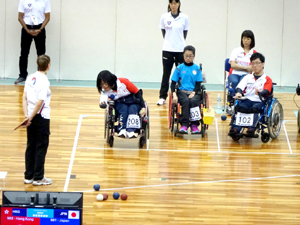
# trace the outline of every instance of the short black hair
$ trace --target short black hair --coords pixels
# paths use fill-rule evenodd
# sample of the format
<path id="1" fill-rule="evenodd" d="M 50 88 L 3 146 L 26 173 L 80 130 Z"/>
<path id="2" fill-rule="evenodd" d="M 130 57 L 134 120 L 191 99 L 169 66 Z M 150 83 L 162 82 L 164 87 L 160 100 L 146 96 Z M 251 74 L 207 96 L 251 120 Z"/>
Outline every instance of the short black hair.
<path id="1" fill-rule="evenodd" d="M 195 55 L 195 51 L 196 51 L 194 47 L 190 45 L 189 45 L 185 47 L 183 53 L 185 53 L 185 51 L 192 51 L 193 55 Z"/>
<path id="2" fill-rule="evenodd" d="M 243 37 L 247 37 L 251 39 L 250 49 L 254 48 L 255 46 L 255 40 L 254 33 L 250 30 L 247 30 L 243 31 L 243 32 L 241 36 L 241 47 L 244 48 L 243 41 L 242 42 Z"/>
<path id="3" fill-rule="evenodd" d="M 181 4 L 180 0 L 174 0 L 175 2 L 180 4 L 178 9 L 178 13 L 180 13 L 180 8 Z M 171 10 L 170 5 L 169 4 L 173 2 L 173 0 L 169 0 L 168 8 L 168 12 L 172 11 Z"/>
<path id="4" fill-rule="evenodd" d="M 108 84 L 113 90 L 117 90 L 117 79 L 116 75 L 112 74 L 111 72 L 107 70 L 103 70 L 98 74 L 97 81 L 97 88 L 99 93 L 103 92 L 102 91 L 102 87 L 101 85 L 102 81 Z"/>
<path id="5" fill-rule="evenodd" d="M 265 57 L 260 53 L 257 52 L 253 54 L 250 59 L 251 62 L 259 58 L 262 63 L 266 62 L 265 61 Z"/>

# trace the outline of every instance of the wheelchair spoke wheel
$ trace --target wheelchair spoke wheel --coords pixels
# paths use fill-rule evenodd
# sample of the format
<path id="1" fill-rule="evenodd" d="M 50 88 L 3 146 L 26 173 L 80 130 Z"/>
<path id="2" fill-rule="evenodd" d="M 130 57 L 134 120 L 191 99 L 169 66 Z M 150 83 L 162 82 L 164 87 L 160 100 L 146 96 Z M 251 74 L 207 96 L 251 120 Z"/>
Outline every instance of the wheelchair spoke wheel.
<path id="1" fill-rule="evenodd" d="M 283 110 L 282 105 L 277 101 L 279 100 L 275 100 L 273 103 L 271 110 L 270 116 L 268 119 L 268 129 L 270 137 L 273 139 L 277 138 L 277 137 L 280 133 L 282 128 L 283 118 Z"/>
<path id="2" fill-rule="evenodd" d="M 269 141 L 270 137 L 271 136 L 267 133 L 262 133 L 261 137 L 261 141 L 264 143 L 267 143 Z"/>
<path id="3" fill-rule="evenodd" d="M 298 131 L 300 134 L 300 109 L 298 109 L 297 122 L 298 120 Z"/>

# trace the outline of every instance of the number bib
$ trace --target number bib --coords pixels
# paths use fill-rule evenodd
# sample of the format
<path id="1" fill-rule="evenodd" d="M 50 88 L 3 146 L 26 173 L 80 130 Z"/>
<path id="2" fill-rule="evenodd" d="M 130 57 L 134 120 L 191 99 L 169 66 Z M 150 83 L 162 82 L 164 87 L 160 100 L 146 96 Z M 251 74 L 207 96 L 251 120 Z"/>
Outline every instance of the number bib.
<path id="1" fill-rule="evenodd" d="M 126 128 L 134 128 L 139 129 L 140 127 L 140 119 L 138 115 L 136 115 L 132 114 L 128 116 Z"/>
<path id="2" fill-rule="evenodd" d="M 245 126 L 250 127 L 248 126 L 253 126 L 253 122 L 254 114 L 252 113 L 253 114 L 248 114 L 237 112 L 235 124 L 239 126 Z"/>
<path id="3" fill-rule="evenodd" d="M 197 121 L 201 119 L 201 116 L 199 107 L 197 106 L 198 107 L 190 108 L 190 120 L 193 121 Z"/>

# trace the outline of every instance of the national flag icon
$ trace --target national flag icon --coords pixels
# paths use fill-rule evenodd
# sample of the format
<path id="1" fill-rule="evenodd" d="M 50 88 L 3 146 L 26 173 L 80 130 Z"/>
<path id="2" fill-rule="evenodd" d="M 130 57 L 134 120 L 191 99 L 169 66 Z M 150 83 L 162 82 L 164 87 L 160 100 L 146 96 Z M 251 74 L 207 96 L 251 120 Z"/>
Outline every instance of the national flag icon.
<path id="1" fill-rule="evenodd" d="M 68 219 L 79 219 L 79 215 L 80 215 L 79 211 L 72 211 L 70 210 L 68 215 Z"/>

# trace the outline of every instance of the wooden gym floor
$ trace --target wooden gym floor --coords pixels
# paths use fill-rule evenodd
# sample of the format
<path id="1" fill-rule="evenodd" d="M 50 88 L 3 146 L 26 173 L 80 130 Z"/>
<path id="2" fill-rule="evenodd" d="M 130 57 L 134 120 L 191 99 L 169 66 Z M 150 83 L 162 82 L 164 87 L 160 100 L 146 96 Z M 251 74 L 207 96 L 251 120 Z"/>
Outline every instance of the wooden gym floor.
<path id="1" fill-rule="evenodd" d="M 26 131 L 22 129 L 13 132 L 13 128 L 23 120 L 22 101 L 23 86 L 0 85 L 0 171 L 8 171 L 5 190 L 32 191 L 77 191 L 84 192 L 83 225 L 108 224 L 280 224 L 300 224 L 300 134 L 298 134 L 297 119 L 294 112 L 297 108 L 292 100 L 294 94 L 274 93 L 284 107 L 284 126 L 278 138 L 265 144 L 260 139 L 251 139 L 243 138 L 237 143 L 227 136 L 229 120 L 220 121 L 221 114 L 216 114 L 214 122 L 209 128 L 205 137 L 188 135 L 183 137 L 175 137 L 168 129 L 168 104 L 160 107 L 156 105 L 158 90 L 144 90 L 144 97 L 150 108 L 150 139 L 149 146 L 142 149 L 138 149 L 138 139 L 130 140 L 115 138 L 114 148 L 107 146 L 104 137 L 104 111 L 98 107 L 99 95 L 96 88 L 52 87 L 51 112 L 51 133 L 45 168 L 45 175 L 53 180 L 53 185 L 38 187 L 23 184 L 24 162 L 24 154 L 26 146 Z M 115 191 L 128 194 L 128 201 L 113 200 L 112 195 Z M 100 193 L 109 193 L 108 201 L 98 202 L 95 197 Z M 211 105 L 216 105 L 216 97 L 219 92 L 209 91 Z M 96 182 L 102 186 L 99 192 L 93 191 L 93 186 Z M 69 179 L 70 175 L 75 175 L 76 179 Z"/>

